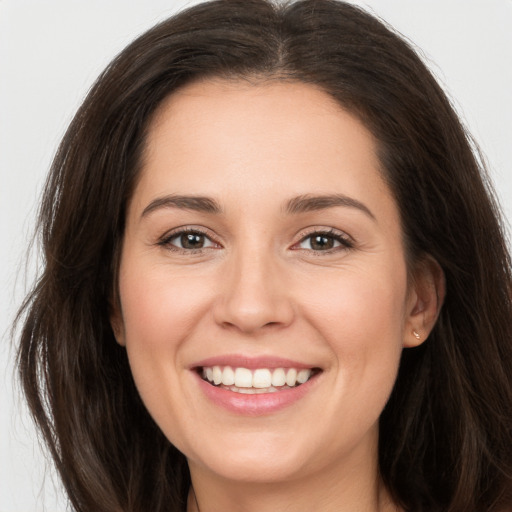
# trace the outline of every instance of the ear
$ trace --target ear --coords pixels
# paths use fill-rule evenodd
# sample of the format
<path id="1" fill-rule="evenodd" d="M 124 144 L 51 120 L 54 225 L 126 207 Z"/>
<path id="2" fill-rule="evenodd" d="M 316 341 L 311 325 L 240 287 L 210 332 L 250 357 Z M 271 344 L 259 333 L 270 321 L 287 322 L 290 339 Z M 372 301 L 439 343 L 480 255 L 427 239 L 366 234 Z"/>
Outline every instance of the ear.
<path id="1" fill-rule="evenodd" d="M 407 303 L 406 320 L 404 326 L 404 347 L 414 347 L 423 343 L 428 337 L 435 324 L 442 306 L 445 296 L 445 279 L 444 274 L 438 262 L 427 254 L 416 266 L 410 284 L 409 294 Z"/>
<path id="2" fill-rule="evenodd" d="M 125 347 L 125 333 L 123 317 L 120 304 L 117 299 L 114 304 L 110 303 L 110 312 L 109 317 L 112 330 L 118 344 Z"/>

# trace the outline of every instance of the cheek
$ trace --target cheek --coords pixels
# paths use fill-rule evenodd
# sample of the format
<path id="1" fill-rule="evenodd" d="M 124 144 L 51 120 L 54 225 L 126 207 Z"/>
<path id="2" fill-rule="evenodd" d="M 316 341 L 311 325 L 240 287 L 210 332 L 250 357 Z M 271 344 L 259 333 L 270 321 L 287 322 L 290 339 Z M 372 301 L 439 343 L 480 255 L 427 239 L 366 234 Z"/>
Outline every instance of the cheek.
<path id="1" fill-rule="evenodd" d="M 350 393 L 354 404 L 357 400 L 374 401 L 376 406 L 383 407 L 395 381 L 402 349 L 407 284 L 405 266 L 396 268 L 392 266 L 372 270 L 370 266 L 365 272 L 343 271 L 329 280 L 324 280 L 314 288 L 315 292 L 310 294 L 305 312 L 309 321 L 329 345 L 334 357 L 338 388 Z"/>
<path id="2" fill-rule="evenodd" d="M 148 265 L 132 266 L 128 260 L 121 268 L 120 279 L 120 288 L 127 355 L 137 389 L 148 411 L 155 421 L 176 446 L 181 447 L 187 436 L 186 432 L 193 430 L 194 426 L 184 420 L 176 423 L 176 419 L 189 405 L 190 397 L 183 385 L 183 375 L 189 371 L 183 363 L 183 347 L 210 310 L 208 303 L 208 287 L 200 286 L 201 280 L 192 280 L 183 276 L 172 275 L 168 268 Z"/>
<path id="3" fill-rule="evenodd" d="M 360 349 L 366 346 L 378 346 L 382 343 L 395 342 L 400 345 L 405 315 L 405 306 L 407 285 L 405 268 L 399 265 L 397 269 L 377 267 L 360 269 L 354 268 L 335 272 L 327 279 L 317 280 L 314 286 L 309 287 L 310 292 L 307 301 L 310 319 L 317 324 L 317 328 L 328 332 L 331 340 L 339 339 L 343 346 Z"/>
<path id="4" fill-rule="evenodd" d="M 199 282 L 182 276 L 173 275 L 169 268 L 146 265 L 134 266 L 128 261 L 121 267 L 120 288 L 126 348 L 132 373 L 141 397 L 152 415 L 160 423 L 160 415 L 171 413 L 171 409 L 180 407 L 179 401 L 180 393 L 172 393 L 168 391 L 178 389 L 182 372 L 186 371 L 183 362 L 183 352 L 182 348 L 209 310 L 207 302 L 208 291 L 204 287 L 198 286 Z"/>
<path id="5" fill-rule="evenodd" d="M 200 286 L 197 279 L 192 280 L 183 276 L 174 275 L 170 272 L 149 269 L 139 275 L 136 270 L 132 273 L 128 266 L 120 280 L 120 291 L 122 299 L 122 308 L 127 344 L 145 344 L 147 349 L 156 348 L 160 345 L 172 349 L 180 340 L 181 336 L 186 334 L 201 319 L 201 314 L 208 310 L 207 303 L 209 294 L 206 286 Z"/>

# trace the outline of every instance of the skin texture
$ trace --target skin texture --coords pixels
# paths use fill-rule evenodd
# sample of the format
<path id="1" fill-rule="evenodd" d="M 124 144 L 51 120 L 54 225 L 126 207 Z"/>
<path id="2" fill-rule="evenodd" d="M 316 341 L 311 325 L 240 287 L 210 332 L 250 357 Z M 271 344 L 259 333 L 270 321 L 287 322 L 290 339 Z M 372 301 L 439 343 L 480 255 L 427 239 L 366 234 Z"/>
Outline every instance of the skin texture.
<path id="1" fill-rule="evenodd" d="M 192 84 L 175 93 L 161 106 L 150 127 L 141 176 L 129 206 L 119 277 L 120 308 L 113 314 L 112 323 L 119 343 L 126 346 L 134 378 L 144 403 L 164 433 L 188 458 L 194 489 L 202 512 L 213 510 L 324 510 L 349 511 L 396 510 L 379 481 L 377 463 L 378 419 L 393 387 L 402 349 L 423 342 L 432 328 L 442 299 L 442 281 L 433 262 L 416 267 L 414 278 L 409 280 L 397 206 L 379 171 L 375 140 L 358 119 L 340 108 L 329 96 L 309 84 L 272 82 L 255 84 L 217 80 Z M 278 356 L 321 369 L 304 395 L 292 404 L 269 414 L 239 414 L 214 404 L 201 390 L 194 364 L 203 359 L 230 354 L 250 357 Z M 350 198 L 351 203 L 298 212 L 288 212 L 286 206 L 293 198 L 336 194 Z M 201 211 L 154 201 L 171 194 L 206 197 L 216 201 L 221 212 Z M 179 231 L 185 227 L 206 235 L 202 249 L 181 249 Z M 335 247 L 324 251 L 311 245 L 312 234 L 322 232 Z M 189 499 L 189 510 L 194 510 L 195 500 Z"/>

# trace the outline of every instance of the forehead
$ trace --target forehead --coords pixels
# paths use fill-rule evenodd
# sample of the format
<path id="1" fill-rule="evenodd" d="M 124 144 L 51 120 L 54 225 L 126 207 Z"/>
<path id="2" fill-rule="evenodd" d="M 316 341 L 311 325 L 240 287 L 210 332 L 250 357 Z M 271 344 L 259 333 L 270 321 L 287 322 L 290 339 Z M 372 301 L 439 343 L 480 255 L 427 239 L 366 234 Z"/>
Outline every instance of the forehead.
<path id="1" fill-rule="evenodd" d="M 255 84 L 238 81 L 216 80 L 193 83 L 172 94 L 159 108 L 150 124 L 143 162 L 141 178 L 134 199 L 143 197 L 146 201 L 157 193 L 193 194 L 215 196 L 236 192 L 247 199 L 268 197 L 270 193 L 277 199 L 285 200 L 290 197 L 307 193 L 322 194 L 337 192 L 364 196 L 370 191 L 390 197 L 390 193 L 381 176 L 374 137 L 356 117 L 345 110 L 330 96 L 315 86 L 296 82 L 267 82 Z"/>
<path id="2" fill-rule="evenodd" d="M 287 144 L 307 140 L 311 142 L 300 149 L 294 148 L 297 158 L 313 153 L 316 147 L 319 151 L 325 151 L 327 145 L 340 148 L 357 139 L 367 145 L 369 150 L 374 151 L 375 139 L 358 119 L 347 111 L 328 94 L 316 86 L 299 82 L 268 81 L 255 83 L 241 81 L 217 79 L 192 83 L 173 93 L 158 109 L 150 125 L 147 149 L 149 157 L 155 149 L 160 150 L 167 144 L 176 142 L 182 150 L 199 143 L 206 149 L 228 150 L 232 153 L 238 149 L 248 150 L 247 141 L 237 145 L 242 138 L 249 139 L 256 145 L 276 148 L 284 155 Z"/>

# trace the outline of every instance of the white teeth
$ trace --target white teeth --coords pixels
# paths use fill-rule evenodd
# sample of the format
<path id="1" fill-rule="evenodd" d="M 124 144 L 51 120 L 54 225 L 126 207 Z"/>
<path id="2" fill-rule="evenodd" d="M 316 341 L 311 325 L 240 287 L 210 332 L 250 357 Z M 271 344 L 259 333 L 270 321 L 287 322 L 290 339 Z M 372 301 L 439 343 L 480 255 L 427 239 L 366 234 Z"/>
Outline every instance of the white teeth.
<path id="1" fill-rule="evenodd" d="M 236 368 L 235 373 L 235 387 L 248 388 L 252 387 L 252 372 L 245 368 Z"/>
<path id="2" fill-rule="evenodd" d="M 246 368 L 241 367 L 233 369 L 231 366 L 214 366 L 212 367 L 203 367 L 202 372 L 203 378 L 216 385 L 222 385 L 233 391 L 242 393 L 245 392 L 251 393 L 260 392 L 274 392 L 280 389 L 288 388 L 303 384 L 309 380 L 312 374 L 312 369 L 302 369 L 298 370 L 294 368 L 285 369 L 283 368 L 270 369 L 266 368 L 256 369 L 252 371 Z"/>
<path id="3" fill-rule="evenodd" d="M 214 384 L 219 385 L 222 381 L 222 371 L 220 367 L 218 366 L 214 366 L 213 369 L 213 380 Z"/>
<path id="4" fill-rule="evenodd" d="M 299 382 L 301 384 L 305 383 L 310 378 L 311 374 L 311 370 L 307 369 L 303 369 L 299 371 L 297 375 L 297 382 Z"/>
<path id="5" fill-rule="evenodd" d="M 284 386 L 286 383 L 286 376 L 285 372 L 283 368 L 278 368 L 273 371 L 272 376 L 272 386 Z"/>
<path id="6" fill-rule="evenodd" d="M 256 369 L 252 378 L 252 387 L 257 388 L 269 388 L 272 384 L 272 376 L 270 370 L 266 369 Z"/>
<path id="7" fill-rule="evenodd" d="M 227 386 L 235 384 L 235 374 L 232 368 L 228 366 L 226 366 L 223 371 L 222 374 L 222 384 L 227 385 Z"/>
<path id="8" fill-rule="evenodd" d="M 289 386 L 294 386 L 296 382 L 297 372 L 297 370 L 293 368 L 291 368 L 287 371 L 286 376 L 286 384 Z"/>

